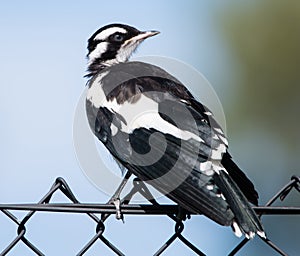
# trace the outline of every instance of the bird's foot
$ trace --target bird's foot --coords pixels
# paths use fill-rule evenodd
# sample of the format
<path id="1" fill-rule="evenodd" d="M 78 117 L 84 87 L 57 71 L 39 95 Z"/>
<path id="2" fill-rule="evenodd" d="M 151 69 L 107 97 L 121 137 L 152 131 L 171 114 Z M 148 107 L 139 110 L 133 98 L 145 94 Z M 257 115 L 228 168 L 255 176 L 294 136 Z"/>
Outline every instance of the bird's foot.
<path id="1" fill-rule="evenodd" d="M 122 215 L 121 208 L 121 202 L 120 198 L 113 198 L 108 202 L 115 205 L 116 211 L 116 219 L 118 220 L 122 220 L 124 223 L 123 213 Z"/>
<path id="2" fill-rule="evenodd" d="M 116 219 L 118 220 L 122 220 L 124 224 L 124 219 L 123 215 L 121 211 L 121 203 L 122 203 L 120 199 L 115 197 L 113 197 L 106 203 L 109 204 L 113 204 L 115 206 L 116 212 Z M 103 222 L 112 214 L 105 213 L 107 214 L 102 213 L 104 214 L 101 214 L 101 221 Z"/>

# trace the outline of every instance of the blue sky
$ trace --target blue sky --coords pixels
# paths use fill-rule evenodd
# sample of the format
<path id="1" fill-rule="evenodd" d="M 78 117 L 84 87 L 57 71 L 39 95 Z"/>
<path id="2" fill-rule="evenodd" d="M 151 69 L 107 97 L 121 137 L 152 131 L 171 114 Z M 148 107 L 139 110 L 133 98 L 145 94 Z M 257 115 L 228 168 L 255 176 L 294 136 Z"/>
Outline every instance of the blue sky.
<path id="1" fill-rule="evenodd" d="M 108 198 L 91 183 L 82 171 L 76 158 L 73 142 L 73 120 L 76 106 L 85 86 L 86 54 L 86 41 L 95 30 L 106 24 L 118 22 L 129 24 L 143 30 L 159 30 L 162 34 L 144 43 L 137 52 L 136 56 L 145 56 L 149 55 L 168 56 L 190 64 L 205 75 L 212 84 L 222 103 L 228 98 L 226 86 L 231 80 L 226 74 L 230 71 L 230 54 L 218 29 L 216 16 L 225 5 L 220 1 L 157 1 L 133 1 L 54 1 L 49 2 L 33 1 L 9 1 L 1 3 L 0 16 L 1 39 L 0 44 L 0 65 L 1 69 L 0 84 L 0 121 L 1 125 L 0 146 L 1 161 L 0 166 L 0 202 L 7 203 L 37 202 L 48 190 L 56 178 L 60 176 L 66 179 L 76 196 L 83 202 L 105 202 Z M 79 215 L 38 213 L 28 224 L 28 238 L 47 255 L 75 255 L 94 234 L 95 224 L 85 216 Z M 128 255 L 150 255 L 166 241 L 173 231 L 175 225 L 164 217 L 135 217 L 127 216 L 124 224 L 112 218 L 108 220 L 105 234 Z M 221 227 L 200 216 L 196 216 L 186 223 L 185 235 L 202 250 L 210 255 L 225 255 L 239 241 L 228 228 Z M 16 235 L 15 227 L 4 215 L 0 215 L 0 252 Z M 164 255 L 194 255 L 177 241 Z M 85 255 L 113 255 L 99 242 Z M 19 245 L 8 255 L 33 255 L 24 246 Z M 254 241 L 248 248 L 262 248 L 261 243 Z M 55 195 L 54 202 L 67 201 L 61 195 Z M 20 216 L 25 213 L 15 213 Z"/>

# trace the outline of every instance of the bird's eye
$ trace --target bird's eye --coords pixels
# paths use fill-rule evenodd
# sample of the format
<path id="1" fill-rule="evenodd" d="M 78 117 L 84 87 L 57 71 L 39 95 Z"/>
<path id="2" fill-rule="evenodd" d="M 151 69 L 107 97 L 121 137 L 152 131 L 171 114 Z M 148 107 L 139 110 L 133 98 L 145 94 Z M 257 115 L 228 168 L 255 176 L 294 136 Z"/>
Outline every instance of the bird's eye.
<path id="1" fill-rule="evenodd" d="M 119 34 L 115 34 L 113 38 L 115 40 L 113 41 L 119 42 L 123 41 L 124 37 L 123 35 Z"/>

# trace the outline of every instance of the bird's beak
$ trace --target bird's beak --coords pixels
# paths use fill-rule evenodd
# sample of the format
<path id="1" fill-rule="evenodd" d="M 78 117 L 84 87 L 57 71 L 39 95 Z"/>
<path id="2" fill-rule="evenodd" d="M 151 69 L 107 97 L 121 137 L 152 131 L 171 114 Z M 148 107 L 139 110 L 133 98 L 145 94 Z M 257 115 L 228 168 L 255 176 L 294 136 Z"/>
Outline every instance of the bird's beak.
<path id="1" fill-rule="evenodd" d="M 156 35 L 160 33 L 159 31 L 144 31 L 146 32 L 141 32 L 137 37 L 136 35 L 137 40 L 143 40 L 149 37 L 151 37 Z"/>
<path id="2" fill-rule="evenodd" d="M 132 43 L 140 42 L 149 37 L 151 37 L 160 33 L 159 31 L 144 31 L 146 32 L 142 32 L 136 36 L 133 37 L 129 39 L 125 42 L 125 45 Z"/>

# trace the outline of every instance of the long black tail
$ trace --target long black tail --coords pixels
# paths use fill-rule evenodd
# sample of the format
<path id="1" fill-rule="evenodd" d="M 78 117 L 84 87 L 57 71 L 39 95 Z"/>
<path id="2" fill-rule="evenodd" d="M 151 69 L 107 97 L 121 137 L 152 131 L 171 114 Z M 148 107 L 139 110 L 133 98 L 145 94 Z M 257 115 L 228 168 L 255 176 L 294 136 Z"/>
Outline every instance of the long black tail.
<path id="1" fill-rule="evenodd" d="M 238 186 L 248 200 L 248 201 L 257 206 L 258 204 L 258 199 L 259 197 L 257 192 L 255 189 L 253 184 L 248 178 L 245 174 L 233 161 L 229 153 L 227 151 L 223 156 L 221 163 L 225 169 L 226 169 L 230 176 Z"/>
<path id="2" fill-rule="evenodd" d="M 232 178 L 224 171 L 220 171 L 220 174 L 215 177 L 216 184 L 218 185 L 230 207 L 235 216 L 232 224 L 232 228 L 234 229 L 236 236 L 241 236 L 243 232 L 247 238 L 253 238 L 257 234 L 262 237 L 265 237 L 264 229 L 258 217 L 250 205 L 247 199 L 241 190 Z"/>

